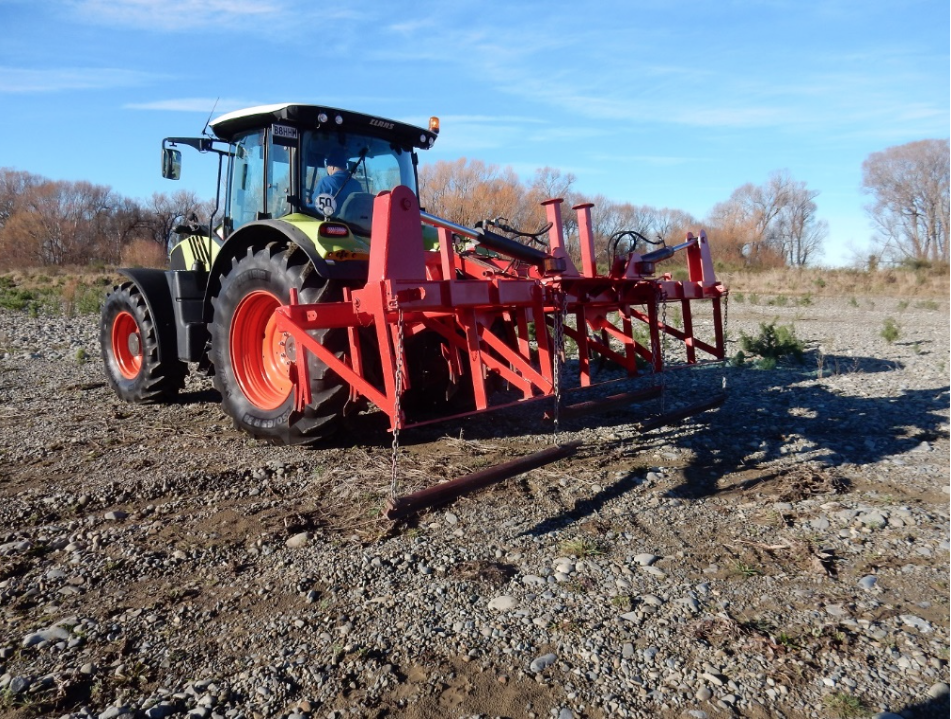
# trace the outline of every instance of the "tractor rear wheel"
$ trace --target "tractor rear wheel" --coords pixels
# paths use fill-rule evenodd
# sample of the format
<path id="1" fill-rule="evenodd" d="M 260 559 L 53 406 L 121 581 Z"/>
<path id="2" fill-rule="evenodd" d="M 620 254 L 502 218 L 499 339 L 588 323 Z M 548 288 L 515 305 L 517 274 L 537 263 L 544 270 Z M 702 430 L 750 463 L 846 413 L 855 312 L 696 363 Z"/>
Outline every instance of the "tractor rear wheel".
<path id="1" fill-rule="evenodd" d="M 139 289 L 132 283 L 123 283 L 108 295 L 103 306 L 100 323 L 100 345 L 108 382 L 119 397 L 125 401 L 141 403 L 162 401 L 174 397 L 183 386 L 188 370 L 187 365 L 177 359 L 160 361 L 157 329 L 146 302 Z"/>
<path id="2" fill-rule="evenodd" d="M 223 410 L 233 419 L 236 427 L 259 439 L 284 445 L 318 441 L 329 436 L 338 429 L 349 390 L 331 370 L 312 353 L 308 353 L 308 372 L 311 385 L 312 403 L 301 412 L 296 411 L 292 364 L 298 353 L 287 335 L 277 330 L 274 315 L 276 308 L 289 303 L 291 289 L 297 289 L 302 305 L 335 300 L 339 288 L 318 275 L 304 253 L 273 243 L 261 249 L 249 248 L 247 254 L 233 259 L 231 268 L 221 278 L 220 292 L 213 300 L 214 315 L 209 327 L 211 338 L 210 360 L 214 367 L 214 384 L 221 394 Z M 342 330 L 322 330 L 310 333 L 319 342 L 330 349 L 346 337 Z"/>

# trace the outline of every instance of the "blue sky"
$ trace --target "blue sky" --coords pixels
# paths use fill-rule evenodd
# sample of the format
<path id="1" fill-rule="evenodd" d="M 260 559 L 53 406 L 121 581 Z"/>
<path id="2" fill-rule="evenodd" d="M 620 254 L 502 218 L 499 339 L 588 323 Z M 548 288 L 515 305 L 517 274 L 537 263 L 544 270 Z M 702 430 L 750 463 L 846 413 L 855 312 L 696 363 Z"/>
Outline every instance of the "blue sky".
<path id="1" fill-rule="evenodd" d="M 949 3 L 945 0 L 787 2 L 783 0 L 545 2 L 352 0 L 324 3 L 281 0 L 0 0 L 0 165 L 63 180 L 89 180 L 136 199 L 187 188 L 206 198 L 214 194 L 212 160 L 186 150 L 183 179 L 178 185 L 159 177 L 159 148 L 162 137 L 199 134 L 217 99 L 216 115 L 246 106 L 289 101 L 331 105 L 423 124 L 434 114 L 443 122 L 439 140 L 423 161 L 475 158 L 512 168 L 526 178 L 545 165 L 576 175 L 576 190 L 614 200 L 683 209 L 701 218 L 742 183 L 763 183 L 771 171 L 784 169 L 819 192 L 819 215 L 830 223 L 824 264 L 844 264 L 866 247 L 872 231 L 863 209 L 869 198 L 860 191 L 862 161 L 871 153 L 904 142 L 949 136 Z"/>

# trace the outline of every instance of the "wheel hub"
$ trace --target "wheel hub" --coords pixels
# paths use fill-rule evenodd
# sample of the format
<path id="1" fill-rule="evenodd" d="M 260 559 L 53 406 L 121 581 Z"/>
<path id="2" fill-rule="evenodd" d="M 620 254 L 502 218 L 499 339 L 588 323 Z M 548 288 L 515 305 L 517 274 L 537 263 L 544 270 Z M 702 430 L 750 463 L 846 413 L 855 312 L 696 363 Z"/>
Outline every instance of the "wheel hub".
<path id="1" fill-rule="evenodd" d="M 290 365 L 293 361 L 294 351 L 293 345 L 288 343 L 287 334 L 277 329 L 274 312 L 282 303 L 276 296 L 265 290 L 250 292 L 238 305 L 233 316 L 230 334 L 230 345 L 232 365 L 237 383 L 247 399 L 260 409 L 267 411 L 281 407 L 292 392 L 293 384 L 290 375 Z"/>
<path id="2" fill-rule="evenodd" d="M 127 380 L 135 379 L 141 371 L 143 359 L 141 335 L 136 319 L 129 311 L 122 311 L 117 314 L 112 323 L 111 338 L 111 350 L 119 373 Z"/>

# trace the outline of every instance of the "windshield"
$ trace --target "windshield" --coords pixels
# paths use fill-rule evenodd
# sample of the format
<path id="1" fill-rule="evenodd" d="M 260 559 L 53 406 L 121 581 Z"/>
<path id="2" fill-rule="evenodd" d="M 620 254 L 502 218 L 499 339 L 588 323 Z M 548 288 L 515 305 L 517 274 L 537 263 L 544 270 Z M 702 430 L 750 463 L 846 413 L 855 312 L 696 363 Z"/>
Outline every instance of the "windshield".
<path id="1" fill-rule="evenodd" d="M 398 185 L 404 185 L 417 192 L 411 151 L 392 144 L 387 140 L 342 132 L 318 130 L 304 133 L 301 146 L 302 170 L 302 193 L 305 208 L 323 217 L 333 217 L 345 221 L 359 234 L 370 235 L 373 199 L 379 192 L 392 189 Z"/>

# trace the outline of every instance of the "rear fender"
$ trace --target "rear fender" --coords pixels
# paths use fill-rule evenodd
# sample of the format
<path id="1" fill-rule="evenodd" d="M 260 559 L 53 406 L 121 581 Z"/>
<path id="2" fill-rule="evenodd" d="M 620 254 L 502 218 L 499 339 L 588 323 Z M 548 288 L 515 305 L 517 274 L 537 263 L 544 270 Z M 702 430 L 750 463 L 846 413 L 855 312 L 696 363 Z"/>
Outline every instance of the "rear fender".
<path id="1" fill-rule="evenodd" d="M 205 296 L 204 319 L 209 322 L 212 316 L 211 300 L 219 293 L 221 276 L 230 270 L 233 259 L 244 256 L 250 248 L 261 248 L 273 242 L 288 246 L 294 244 L 305 253 L 319 276 L 329 279 L 352 281 L 366 281 L 369 262 L 360 260 L 351 260 L 339 262 L 324 259 L 309 237 L 301 230 L 290 223 L 279 220 L 261 220 L 244 225 L 232 234 L 220 249 L 213 263 Z"/>
<path id="2" fill-rule="evenodd" d="M 157 332 L 158 362 L 170 362 L 178 359 L 177 336 L 174 308 L 166 276 L 166 271 L 158 269 L 136 268 L 123 268 L 116 271 L 135 285 L 145 302 Z"/>

